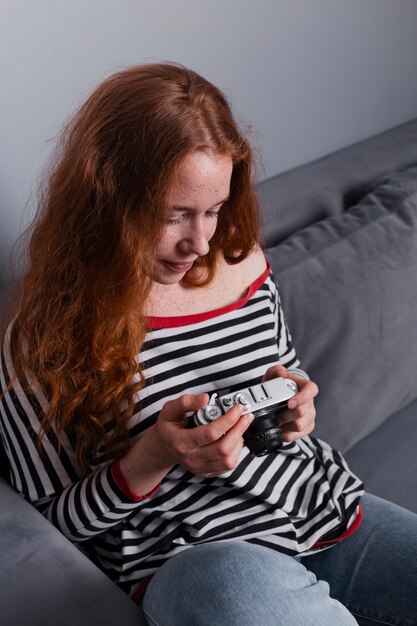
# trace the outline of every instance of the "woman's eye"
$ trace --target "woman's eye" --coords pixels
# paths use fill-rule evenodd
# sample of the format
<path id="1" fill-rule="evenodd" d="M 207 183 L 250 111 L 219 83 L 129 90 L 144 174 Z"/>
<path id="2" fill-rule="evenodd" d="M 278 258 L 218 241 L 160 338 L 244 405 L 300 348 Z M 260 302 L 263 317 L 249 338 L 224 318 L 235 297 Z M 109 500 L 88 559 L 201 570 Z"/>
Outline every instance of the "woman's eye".
<path id="1" fill-rule="evenodd" d="M 178 224 L 180 223 L 182 218 L 180 217 L 169 217 L 171 218 L 167 218 L 167 220 L 166 220 L 169 225 L 173 225 Z"/>
<path id="2" fill-rule="evenodd" d="M 183 215 L 178 215 L 172 216 L 167 218 L 166 221 L 168 225 L 174 225 L 179 224 L 184 221 L 187 217 L 190 217 L 186 214 L 181 214 Z M 215 219 L 219 217 L 220 209 L 219 209 L 215 211 L 207 211 L 205 214 L 206 217 L 213 218 Z"/>

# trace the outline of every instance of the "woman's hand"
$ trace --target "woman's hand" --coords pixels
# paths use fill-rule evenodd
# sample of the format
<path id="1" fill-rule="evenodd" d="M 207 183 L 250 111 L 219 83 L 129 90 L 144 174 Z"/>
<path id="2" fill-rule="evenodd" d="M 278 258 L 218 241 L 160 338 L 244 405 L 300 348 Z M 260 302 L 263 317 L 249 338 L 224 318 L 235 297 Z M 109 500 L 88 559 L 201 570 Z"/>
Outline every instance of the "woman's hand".
<path id="1" fill-rule="evenodd" d="M 133 490 L 141 494 L 148 493 L 176 464 L 180 464 L 194 474 L 203 477 L 212 477 L 234 469 L 243 446 L 243 435 L 253 420 L 253 414 L 241 415 L 244 409 L 243 405 L 235 405 L 223 415 L 211 423 L 188 429 L 185 414 L 204 407 L 209 401 L 208 394 L 186 394 L 176 399 L 167 401 L 161 411 L 155 424 L 148 429 L 141 438 L 137 440 L 120 461 L 122 471 Z M 315 415 L 314 398 L 318 392 L 317 385 L 287 372 L 281 364 L 268 368 L 263 380 L 270 380 L 277 377 L 291 378 L 299 385 L 299 392 L 290 400 L 289 407 L 279 413 L 278 422 L 282 429 L 285 441 L 290 442 L 310 434 L 314 428 Z M 296 406 L 292 407 L 291 402 L 295 402 Z"/>
<path id="2" fill-rule="evenodd" d="M 243 435 L 253 419 L 253 414 L 242 415 L 243 405 L 236 405 L 212 423 L 191 429 L 187 428 L 187 421 L 185 414 L 204 407 L 209 401 L 209 394 L 186 394 L 178 398 L 165 403 L 155 424 L 146 430 L 143 436 L 134 443 L 120 460 L 120 469 L 131 490 L 142 495 L 150 493 L 163 479 L 173 466 L 180 464 L 194 474 L 204 477 L 212 477 L 233 469 L 236 465 L 243 446 Z"/>
<path id="3" fill-rule="evenodd" d="M 277 419 L 286 442 L 292 442 L 309 434 L 314 430 L 316 412 L 314 404 L 314 399 L 319 391 L 317 385 L 313 382 L 288 373 L 285 367 L 281 365 L 269 367 L 262 380 L 267 381 L 279 377 L 288 378 L 296 382 L 299 388 L 298 393 L 288 402 L 288 407 L 280 412 Z"/>
<path id="4" fill-rule="evenodd" d="M 213 422 L 190 429 L 186 427 L 187 420 L 184 414 L 204 407 L 209 401 L 209 394 L 186 394 L 178 398 L 166 402 L 154 426 L 149 429 L 152 433 L 154 453 L 165 466 L 172 466 L 178 463 L 196 475 L 204 477 L 212 477 L 233 469 L 236 465 L 243 446 L 243 434 L 249 426 L 253 419 L 253 414 L 241 415 L 244 409 L 243 405 L 236 405 Z"/>

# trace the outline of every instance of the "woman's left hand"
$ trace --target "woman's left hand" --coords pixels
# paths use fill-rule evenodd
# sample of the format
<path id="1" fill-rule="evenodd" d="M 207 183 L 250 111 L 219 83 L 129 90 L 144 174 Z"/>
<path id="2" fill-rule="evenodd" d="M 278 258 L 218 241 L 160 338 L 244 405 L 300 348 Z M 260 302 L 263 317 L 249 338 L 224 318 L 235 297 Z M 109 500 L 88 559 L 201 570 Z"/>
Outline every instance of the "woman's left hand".
<path id="1" fill-rule="evenodd" d="M 319 391 L 317 385 L 312 381 L 303 379 L 288 372 L 284 366 L 280 365 L 275 365 L 267 369 L 262 381 L 267 381 L 279 377 L 288 378 L 296 382 L 299 388 L 298 393 L 289 401 L 289 407 L 279 412 L 278 417 L 278 423 L 282 430 L 283 436 L 286 442 L 292 442 L 309 434 L 313 431 L 315 424 L 316 411 L 314 404 L 314 399 Z"/>

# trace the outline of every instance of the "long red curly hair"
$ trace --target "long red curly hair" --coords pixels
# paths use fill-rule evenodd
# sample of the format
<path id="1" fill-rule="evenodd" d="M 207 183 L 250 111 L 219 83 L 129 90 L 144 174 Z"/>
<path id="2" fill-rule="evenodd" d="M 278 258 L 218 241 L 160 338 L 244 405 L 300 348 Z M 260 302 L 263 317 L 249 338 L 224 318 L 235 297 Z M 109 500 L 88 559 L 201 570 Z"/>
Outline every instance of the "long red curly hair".
<path id="1" fill-rule="evenodd" d="M 227 263 L 237 263 L 247 256 L 258 240 L 258 203 L 255 192 L 252 150 L 236 125 L 226 98 L 218 88 L 193 71 L 175 63 L 155 63 L 130 67 L 111 76 L 98 86 L 64 129 L 52 169 L 45 182 L 34 223 L 23 236 L 28 243 L 28 263 L 3 328 L 10 322 L 10 345 L 17 378 L 29 370 L 34 374 L 48 400 L 48 409 L 42 417 L 42 430 L 37 443 L 53 429 L 61 436 L 64 430 L 72 442 L 79 466 L 87 471 L 93 464 L 98 444 L 104 443 L 109 458 L 129 446 L 128 423 L 145 382 L 137 358 L 148 330 L 144 310 L 151 284 L 153 252 L 164 228 L 168 209 L 166 196 L 186 155 L 197 150 L 208 150 L 233 157 L 230 197 L 221 213 L 208 255 L 201 258 L 183 281 L 188 287 L 209 282 L 213 276 L 216 258 L 221 250 Z M 105 423 L 104 415 L 111 416 L 111 430 Z"/>

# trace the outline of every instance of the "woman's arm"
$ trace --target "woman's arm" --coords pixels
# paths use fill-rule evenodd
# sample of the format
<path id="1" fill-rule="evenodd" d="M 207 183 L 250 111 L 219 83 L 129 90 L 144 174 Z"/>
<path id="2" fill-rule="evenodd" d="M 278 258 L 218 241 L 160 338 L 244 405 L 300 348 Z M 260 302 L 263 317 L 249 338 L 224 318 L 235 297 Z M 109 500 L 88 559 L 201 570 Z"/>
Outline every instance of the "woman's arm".
<path id="1" fill-rule="evenodd" d="M 217 475 L 233 468 L 236 464 L 243 445 L 242 435 L 251 422 L 252 415 L 240 416 L 244 407 L 235 407 L 213 423 L 193 429 L 186 428 L 185 413 L 202 407 L 209 401 L 207 394 L 196 395 L 186 394 L 165 404 L 155 425 L 151 427 L 135 442 L 124 456 L 83 477 L 77 466 L 74 452 L 68 438 L 63 432 L 60 452 L 54 434 L 43 438 L 41 454 L 35 445 L 36 435 L 40 430 L 40 418 L 47 405 L 46 400 L 33 378 L 31 385 L 26 377 L 23 381 L 15 379 L 11 388 L 3 397 L 0 406 L 0 433 L 10 464 L 10 481 L 16 490 L 36 507 L 52 523 L 74 543 L 82 542 L 115 526 L 140 506 L 146 505 L 146 500 L 156 492 L 161 481 L 173 466 L 179 463 L 194 473 L 204 476 Z M 0 386 L 5 389 L 14 373 L 10 358 L 4 352 L 1 356 Z"/>
<path id="2" fill-rule="evenodd" d="M 51 432 L 42 439 L 41 452 L 36 445 L 37 434 L 41 431 L 41 418 L 48 405 L 47 401 L 34 377 L 28 374 L 20 379 L 16 377 L 6 338 L 0 364 L 0 386 L 2 391 L 11 385 L 0 401 L 0 435 L 7 455 L 10 472 L 9 480 L 14 488 L 37 508 L 62 532 L 74 542 L 81 542 L 117 524 L 142 503 L 147 492 L 135 494 L 127 488 L 117 461 L 107 463 L 85 477 L 77 464 L 74 451 L 66 434 L 62 433 L 60 450 L 55 432 Z M 152 486 L 157 487 L 158 481 Z"/>

